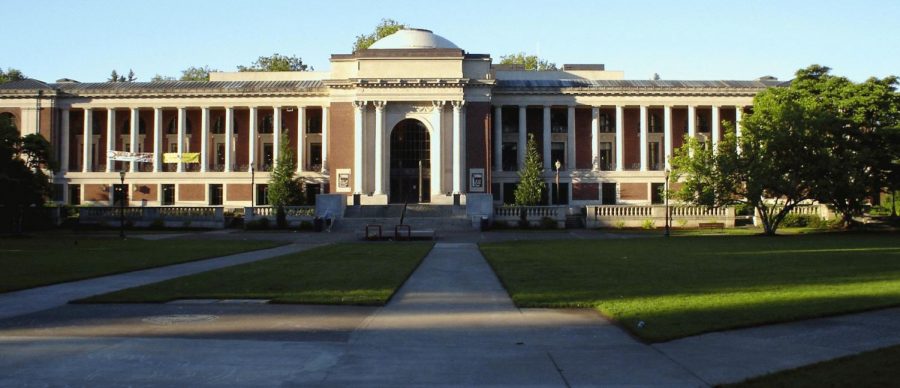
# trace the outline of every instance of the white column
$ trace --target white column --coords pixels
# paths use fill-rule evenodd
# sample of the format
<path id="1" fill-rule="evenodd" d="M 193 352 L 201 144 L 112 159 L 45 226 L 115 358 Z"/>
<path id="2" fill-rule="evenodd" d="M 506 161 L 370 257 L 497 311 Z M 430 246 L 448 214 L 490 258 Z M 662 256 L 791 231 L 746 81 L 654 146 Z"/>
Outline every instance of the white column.
<path id="1" fill-rule="evenodd" d="M 551 166 L 556 162 L 551 160 L 551 105 L 544 105 L 543 110 L 542 143 L 543 141 L 542 150 L 543 169 L 546 171 L 551 171 Z"/>
<path id="2" fill-rule="evenodd" d="M 233 152 L 233 139 L 234 133 L 233 129 L 234 111 L 234 107 L 228 106 L 225 113 L 225 138 L 224 142 L 225 146 L 225 161 L 224 172 L 232 172 Z"/>
<path id="3" fill-rule="evenodd" d="M 158 107 L 154 107 L 154 123 L 153 138 L 154 144 L 153 148 L 154 152 L 153 161 L 153 172 L 159 172 L 161 168 L 162 152 L 161 140 L 162 138 L 162 108 Z"/>
<path id="4" fill-rule="evenodd" d="M 281 133 L 281 107 L 276 105 L 273 109 L 273 168 L 277 166 L 280 153 Z"/>
<path id="5" fill-rule="evenodd" d="M 70 110 L 64 107 L 61 111 L 61 156 L 60 171 L 64 173 L 69 170 L 69 154 L 70 132 Z"/>
<path id="6" fill-rule="evenodd" d="M 383 186 L 384 182 L 384 155 L 383 151 L 384 145 L 384 109 L 386 102 L 384 101 L 375 101 L 373 102 L 375 109 L 375 156 L 374 165 L 375 171 L 374 194 L 377 195 L 383 195 L 384 193 Z"/>
<path id="7" fill-rule="evenodd" d="M 91 158 L 92 132 L 92 108 L 84 108 L 83 138 L 82 163 L 82 172 L 92 172 Z"/>
<path id="8" fill-rule="evenodd" d="M 455 194 L 460 194 L 462 191 L 461 187 L 462 167 L 462 108 L 464 104 L 464 101 L 452 101 L 453 111 L 453 192 Z"/>
<path id="9" fill-rule="evenodd" d="M 327 165 L 328 157 L 329 137 L 328 133 L 329 129 L 329 106 L 322 105 L 322 116 L 321 123 L 322 127 L 321 131 L 322 147 L 322 162 L 321 171 L 323 175 L 328 175 L 328 169 Z"/>
<path id="10" fill-rule="evenodd" d="M 739 154 L 741 151 L 740 147 L 741 129 L 742 114 L 743 112 L 742 106 L 735 106 L 735 126 L 736 148 L 736 152 Z"/>
<path id="11" fill-rule="evenodd" d="M 183 172 L 183 163 L 181 159 L 183 155 L 184 147 L 184 137 L 186 117 L 186 107 L 178 107 L 177 114 L 177 151 L 179 160 L 177 164 L 176 172 L 180 173 Z"/>
<path id="12" fill-rule="evenodd" d="M 671 118 L 672 110 L 671 106 L 667 105 L 664 108 L 664 148 L 665 170 L 671 170 L 671 165 L 670 161 L 672 153 L 673 136 L 672 129 L 672 122 Z"/>
<path id="13" fill-rule="evenodd" d="M 257 144 L 257 139 L 258 107 L 254 106 L 249 106 L 248 139 L 248 159 L 249 161 L 248 172 L 257 169 L 257 160 L 256 151 L 258 147 Z"/>
<path id="14" fill-rule="evenodd" d="M 716 151 L 720 136 L 720 117 L 719 106 L 712 106 L 711 122 L 712 128 L 711 127 L 712 145 L 714 151 L 715 149 Z"/>
<path id="15" fill-rule="evenodd" d="M 570 171 L 576 170 L 576 147 L 575 124 L 575 105 L 569 105 L 567 111 L 567 132 L 566 161 L 566 169 Z"/>
<path id="16" fill-rule="evenodd" d="M 109 159 L 109 155 L 110 151 L 115 150 L 115 132 L 116 112 L 114 108 L 107 108 L 107 119 L 106 142 L 107 157 L 106 168 L 106 172 L 113 172 L 113 165 L 115 162 Z"/>
<path id="17" fill-rule="evenodd" d="M 640 135 L 639 139 L 640 153 L 640 171 L 648 171 L 648 136 L 647 125 L 648 107 L 645 105 L 640 105 Z"/>
<path id="18" fill-rule="evenodd" d="M 200 172 L 207 172 L 208 167 L 209 139 L 209 115 L 210 109 L 207 105 L 201 108 L 201 125 L 200 129 L 201 133 L 200 168 Z"/>
<path id="19" fill-rule="evenodd" d="M 592 115 L 591 128 L 591 156 L 592 170 L 596 171 L 599 170 L 599 107 L 595 106 L 591 110 Z"/>
<path id="20" fill-rule="evenodd" d="M 696 138 L 696 107 L 693 105 L 688 105 L 688 134 L 689 138 Z"/>
<path id="21" fill-rule="evenodd" d="M 525 158 L 526 152 L 527 136 L 526 123 L 526 112 L 527 106 L 521 105 L 519 107 L 519 117 L 518 140 L 517 148 L 518 160 L 518 164 L 519 170 L 524 169 Z"/>
<path id="22" fill-rule="evenodd" d="M 493 148 L 494 171 L 502 171 L 502 145 L 503 141 L 502 134 L 502 104 L 494 107 L 494 117 L 493 140 L 494 141 Z"/>
<path id="23" fill-rule="evenodd" d="M 433 101 L 432 123 L 433 131 L 431 138 L 431 192 L 432 196 L 442 195 L 444 193 L 442 180 L 444 172 L 443 165 L 443 142 L 442 144 L 443 131 L 442 124 L 445 101 Z"/>
<path id="24" fill-rule="evenodd" d="M 615 126 L 616 124 L 615 147 L 616 171 L 624 171 L 624 165 L 624 109 L 622 105 L 616 105 L 616 117 Z"/>
<path id="25" fill-rule="evenodd" d="M 139 118 L 139 108 L 131 108 L 130 113 L 130 133 L 129 137 L 130 145 L 130 152 L 134 153 L 138 152 L 138 146 Z M 137 162 L 130 162 L 129 171 L 132 172 L 136 172 L 137 168 Z"/>
<path id="26" fill-rule="evenodd" d="M 305 125 L 306 121 L 305 108 L 304 106 L 297 106 L 296 108 L 298 112 L 297 117 L 297 149 L 296 153 L 297 157 L 296 172 L 299 174 L 304 170 L 306 134 Z"/>
<path id="27" fill-rule="evenodd" d="M 363 146 L 364 140 L 363 136 L 364 130 L 364 117 L 367 101 L 354 101 L 354 167 L 352 173 L 354 183 L 353 194 L 361 194 L 363 182 Z"/>

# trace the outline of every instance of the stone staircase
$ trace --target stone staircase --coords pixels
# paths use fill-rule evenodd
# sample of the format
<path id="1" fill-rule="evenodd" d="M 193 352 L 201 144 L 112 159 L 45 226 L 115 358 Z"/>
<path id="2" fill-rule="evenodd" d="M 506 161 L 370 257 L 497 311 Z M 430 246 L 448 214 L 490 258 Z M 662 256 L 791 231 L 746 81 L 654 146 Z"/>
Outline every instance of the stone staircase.
<path id="1" fill-rule="evenodd" d="M 421 230 L 430 229 L 438 232 L 453 231 L 474 231 L 471 220 L 465 216 L 465 208 L 460 206 L 416 204 L 407 206 L 403 224 L 410 225 L 413 230 Z M 381 225 L 384 234 L 393 234 L 395 226 L 400 224 L 401 215 L 403 211 L 403 204 L 399 205 L 370 205 L 347 207 L 343 218 L 337 221 L 333 230 L 351 232 L 364 231 L 365 227 L 370 224 Z"/>

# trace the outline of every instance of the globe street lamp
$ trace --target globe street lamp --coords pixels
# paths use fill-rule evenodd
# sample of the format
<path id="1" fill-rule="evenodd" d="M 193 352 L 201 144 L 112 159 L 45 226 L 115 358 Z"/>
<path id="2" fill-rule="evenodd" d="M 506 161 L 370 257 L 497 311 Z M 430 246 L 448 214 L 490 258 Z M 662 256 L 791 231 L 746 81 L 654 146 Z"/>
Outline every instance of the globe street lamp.
<path id="1" fill-rule="evenodd" d="M 120 194 L 119 198 L 120 202 L 120 238 L 125 240 L 124 224 L 124 220 L 125 202 L 127 199 L 128 190 L 126 188 L 124 183 L 126 174 L 125 170 L 119 172 L 120 180 Z"/>
<path id="2" fill-rule="evenodd" d="M 558 159 L 555 163 L 556 171 L 556 194 L 557 204 L 561 203 L 560 202 L 560 169 L 562 164 Z"/>

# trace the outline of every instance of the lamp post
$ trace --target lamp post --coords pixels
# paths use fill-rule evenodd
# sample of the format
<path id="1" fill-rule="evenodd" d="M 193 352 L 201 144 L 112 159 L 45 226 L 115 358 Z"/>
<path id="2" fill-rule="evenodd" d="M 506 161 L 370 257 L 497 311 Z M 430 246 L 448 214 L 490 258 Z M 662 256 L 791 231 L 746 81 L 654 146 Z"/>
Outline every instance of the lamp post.
<path id="1" fill-rule="evenodd" d="M 120 238 L 125 240 L 124 223 L 124 218 L 125 202 L 127 199 L 128 191 L 125 186 L 124 181 L 125 181 L 126 171 L 119 171 L 120 181 Z"/>
<path id="2" fill-rule="evenodd" d="M 669 202 L 669 180 L 670 172 L 667 168 L 665 171 L 664 197 L 665 195 L 665 237 L 670 237 L 670 225 Z"/>
<path id="3" fill-rule="evenodd" d="M 249 168 L 251 177 L 251 208 L 255 206 L 255 172 L 254 167 L 252 164 Z"/>
<path id="4" fill-rule="evenodd" d="M 558 159 L 555 163 L 556 171 L 556 194 L 557 204 L 559 204 L 560 200 L 560 169 L 562 164 Z"/>

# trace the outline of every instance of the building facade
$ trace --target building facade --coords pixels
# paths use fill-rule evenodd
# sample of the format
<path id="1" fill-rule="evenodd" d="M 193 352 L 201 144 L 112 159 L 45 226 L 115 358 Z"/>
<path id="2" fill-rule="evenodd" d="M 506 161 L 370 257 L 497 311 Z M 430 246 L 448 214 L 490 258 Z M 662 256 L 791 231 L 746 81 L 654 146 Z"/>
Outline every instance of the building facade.
<path id="1" fill-rule="evenodd" d="M 332 54 L 330 72 L 259 72 L 211 73 L 209 82 L 81 83 L 64 79 L 52 84 L 30 79 L 0 84 L 0 114 L 10 116 L 23 134 L 39 133 L 52 142 L 60 168 L 53 176 L 56 201 L 72 204 L 112 204 L 124 170 L 130 206 L 201 205 L 236 207 L 265 203 L 268 177 L 279 158 L 280 142 L 287 140 L 310 199 L 316 193 L 346 193 L 348 204 L 379 204 L 409 202 L 464 203 L 467 193 L 492 193 L 496 203 L 511 203 L 528 136 L 534 136 L 544 164 L 548 204 L 645 204 L 657 201 L 671 155 L 687 135 L 715 144 L 729 127 L 740 135 L 740 120 L 757 92 L 778 84 L 776 80 L 714 81 L 625 80 L 623 72 L 605 70 L 604 65 L 563 65 L 560 71 L 524 71 L 493 64 L 489 54 L 469 54 L 451 42 L 427 30 L 405 29 L 378 41 L 370 48 L 351 54 Z"/>

